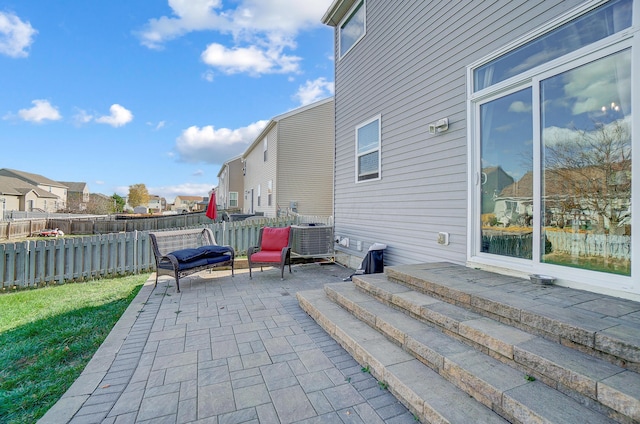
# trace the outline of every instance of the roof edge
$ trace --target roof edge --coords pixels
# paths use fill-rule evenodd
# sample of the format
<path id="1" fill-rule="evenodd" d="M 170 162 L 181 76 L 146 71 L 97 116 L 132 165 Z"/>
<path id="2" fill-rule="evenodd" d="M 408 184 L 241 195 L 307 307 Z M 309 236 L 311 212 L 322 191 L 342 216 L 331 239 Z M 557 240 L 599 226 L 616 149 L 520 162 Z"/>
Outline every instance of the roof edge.
<path id="1" fill-rule="evenodd" d="M 333 2 L 323 16 L 321 22 L 326 25 L 333 26 L 338 26 L 346 14 L 357 0 L 334 0 Z"/>
<path id="2" fill-rule="evenodd" d="M 283 119 L 322 105 L 333 101 L 335 96 L 331 96 L 320 100 L 297 108 L 271 118 L 269 122 L 242 154 L 243 161 L 248 155 L 256 146 L 268 133 L 279 121 Z"/>

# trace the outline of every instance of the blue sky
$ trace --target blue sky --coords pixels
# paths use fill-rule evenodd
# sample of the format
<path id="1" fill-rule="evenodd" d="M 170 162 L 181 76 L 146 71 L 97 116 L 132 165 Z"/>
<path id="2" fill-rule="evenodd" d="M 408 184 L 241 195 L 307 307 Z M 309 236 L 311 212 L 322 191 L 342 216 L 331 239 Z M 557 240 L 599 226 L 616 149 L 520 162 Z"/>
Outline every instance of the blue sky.
<path id="1" fill-rule="evenodd" d="M 333 95 L 333 29 L 320 23 L 332 0 L 117 0 L 113 1 L 41 0 L 4 0 L 0 5 L 0 167 L 39 174 L 57 181 L 87 182 L 92 193 L 127 195 L 129 185 L 145 183 L 150 193 L 166 197 L 171 203 L 176 195 L 206 195 L 218 183 L 217 174 L 223 162 L 243 152 L 271 117 Z"/>

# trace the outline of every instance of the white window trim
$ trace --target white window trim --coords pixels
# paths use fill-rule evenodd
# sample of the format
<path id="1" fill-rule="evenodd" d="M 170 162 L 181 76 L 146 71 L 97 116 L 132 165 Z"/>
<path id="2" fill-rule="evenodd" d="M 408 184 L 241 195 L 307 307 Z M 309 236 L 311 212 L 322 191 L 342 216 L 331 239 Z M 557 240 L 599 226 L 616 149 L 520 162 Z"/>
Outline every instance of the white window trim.
<path id="1" fill-rule="evenodd" d="M 349 11 L 341 21 L 337 27 L 338 35 L 338 58 L 339 60 L 346 56 L 365 36 L 367 31 L 367 15 L 366 11 L 367 1 L 365 0 L 357 0 L 354 4 Z M 361 2 L 362 4 L 363 12 L 365 17 L 364 22 L 364 29 L 362 35 L 341 55 L 341 45 L 342 39 L 341 34 L 341 30 L 345 22 L 351 18 L 354 12 Z"/>
<path id="2" fill-rule="evenodd" d="M 266 162 L 267 160 L 268 142 L 268 140 L 266 136 L 263 140 L 263 161 Z"/>
<path id="3" fill-rule="evenodd" d="M 632 281 L 640 272 L 640 264 L 636 255 L 632 255 L 631 276 L 622 276 L 607 273 L 601 275 L 597 272 L 539 262 L 539 246 L 534 246 L 533 259 L 529 260 L 493 255 L 480 252 L 478 218 L 480 209 L 480 197 L 476 192 L 481 170 L 480 156 L 479 107 L 481 103 L 533 85 L 533 98 L 538 95 L 539 81 L 548 77 L 590 62 L 626 48 L 632 48 L 632 67 L 640 67 L 640 43 L 633 39 L 635 33 L 638 38 L 638 19 L 640 12 L 637 2 L 634 2 L 634 26 L 611 36 L 604 40 L 599 41 L 477 92 L 473 92 L 474 76 L 473 71 L 480 66 L 493 60 L 601 5 L 607 1 L 590 1 L 477 61 L 467 67 L 467 85 L 468 89 L 467 110 L 468 168 L 467 237 L 467 265 L 497 270 L 528 279 L 528 274 L 544 272 L 559 278 L 558 284 L 563 285 L 563 280 L 598 288 L 602 292 L 616 295 L 616 292 L 637 293 L 639 286 Z M 534 210 L 539 210 L 540 194 L 540 175 L 534 177 Z M 637 85 L 632 85 L 632 110 L 637 110 L 640 106 L 640 90 Z M 632 209 L 638 209 L 637 205 L 640 194 L 640 184 L 634 184 L 632 188 Z M 640 127 L 640 117 L 635 113 L 631 124 L 635 135 Z M 631 252 L 637 252 L 640 247 L 640 235 L 632 238 Z M 534 114 L 534 138 L 539 136 L 539 118 Z M 640 159 L 640 149 L 634 149 L 632 159 L 636 164 Z M 534 160 L 539 161 L 539 149 L 534 149 Z M 534 240 L 539 240 L 540 234 L 539 228 L 534 234 Z M 638 175 L 634 167 L 634 178 Z"/>
<path id="4" fill-rule="evenodd" d="M 239 197 L 239 193 L 237 192 L 229 192 L 229 207 L 238 207 L 239 201 L 238 203 Z M 233 203 L 235 200 L 235 205 L 231 205 L 232 201 Z M 234 197 L 231 195 L 235 194 L 235 199 L 231 198 Z"/>
<path id="5" fill-rule="evenodd" d="M 381 114 L 380 114 L 363 122 L 355 127 L 354 135 L 355 145 L 355 183 L 357 184 L 364 183 L 381 180 L 381 163 L 382 159 L 381 150 Z M 363 127 L 377 120 L 378 122 L 378 143 L 377 148 L 368 150 L 368 151 L 361 153 L 358 152 L 358 130 Z M 378 151 L 378 176 L 375 178 L 359 180 L 358 169 L 358 161 L 359 157 L 375 151 Z"/>

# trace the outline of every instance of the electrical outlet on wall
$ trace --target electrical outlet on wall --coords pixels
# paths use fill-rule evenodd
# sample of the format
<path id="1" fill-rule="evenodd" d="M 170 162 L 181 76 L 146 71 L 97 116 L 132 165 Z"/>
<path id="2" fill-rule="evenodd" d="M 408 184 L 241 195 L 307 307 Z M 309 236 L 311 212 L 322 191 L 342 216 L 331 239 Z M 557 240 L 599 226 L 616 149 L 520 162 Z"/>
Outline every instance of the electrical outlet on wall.
<path id="1" fill-rule="evenodd" d="M 444 245 L 448 245 L 449 243 L 449 233 L 445 232 L 439 232 L 438 235 L 437 240 L 438 244 Z"/>

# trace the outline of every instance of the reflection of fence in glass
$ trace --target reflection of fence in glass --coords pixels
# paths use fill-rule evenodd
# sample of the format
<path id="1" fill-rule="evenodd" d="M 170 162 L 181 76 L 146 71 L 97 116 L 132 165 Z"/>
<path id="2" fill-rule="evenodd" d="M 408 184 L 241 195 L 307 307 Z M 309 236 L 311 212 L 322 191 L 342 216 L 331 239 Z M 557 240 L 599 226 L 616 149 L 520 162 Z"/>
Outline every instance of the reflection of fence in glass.
<path id="1" fill-rule="evenodd" d="M 552 244 L 554 253 L 565 253 L 573 256 L 590 257 L 599 257 L 625 260 L 630 261 L 631 257 L 631 237 L 623 235 L 613 235 L 586 233 L 576 233 L 548 231 L 546 236 Z"/>
<path id="2" fill-rule="evenodd" d="M 526 259 L 532 259 L 532 233 L 522 235 L 520 234 L 506 235 L 508 234 L 492 235 L 482 235 L 482 252 Z"/>

